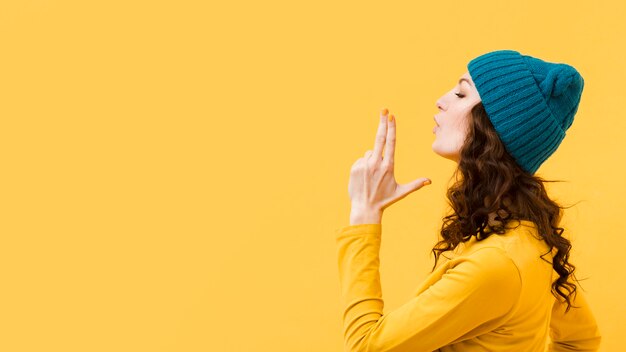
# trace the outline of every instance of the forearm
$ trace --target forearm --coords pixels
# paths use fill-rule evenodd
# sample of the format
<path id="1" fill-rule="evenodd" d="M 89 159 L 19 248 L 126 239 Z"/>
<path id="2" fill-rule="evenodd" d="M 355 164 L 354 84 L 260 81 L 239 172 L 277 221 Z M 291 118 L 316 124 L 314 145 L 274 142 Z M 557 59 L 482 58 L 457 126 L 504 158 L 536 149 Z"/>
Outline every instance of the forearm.
<path id="1" fill-rule="evenodd" d="M 383 313 L 384 303 L 382 299 L 382 290 L 380 280 L 379 267 L 380 263 L 379 254 L 381 239 L 381 225 L 375 224 L 365 224 L 356 226 L 347 226 L 340 229 L 337 235 L 338 253 L 338 264 L 343 310 L 343 331 L 345 350 L 350 352 L 365 351 L 370 341 L 372 331 Z"/>

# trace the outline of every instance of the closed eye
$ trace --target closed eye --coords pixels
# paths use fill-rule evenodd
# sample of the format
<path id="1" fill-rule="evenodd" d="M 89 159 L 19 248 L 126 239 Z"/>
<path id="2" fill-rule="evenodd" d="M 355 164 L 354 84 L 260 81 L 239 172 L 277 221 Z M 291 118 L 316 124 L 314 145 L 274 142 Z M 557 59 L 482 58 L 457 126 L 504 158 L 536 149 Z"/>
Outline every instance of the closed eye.
<path id="1" fill-rule="evenodd" d="M 455 93 L 456 96 L 460 98 L 462 98 L 466 96 L 459 93 Z"/>

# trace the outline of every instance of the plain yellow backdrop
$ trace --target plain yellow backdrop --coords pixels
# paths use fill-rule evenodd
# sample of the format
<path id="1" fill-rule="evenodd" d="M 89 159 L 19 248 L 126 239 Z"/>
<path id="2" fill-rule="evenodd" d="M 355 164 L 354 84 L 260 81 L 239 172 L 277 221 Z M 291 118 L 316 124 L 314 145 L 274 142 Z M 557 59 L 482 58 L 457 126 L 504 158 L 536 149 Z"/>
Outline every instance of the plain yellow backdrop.
<path id="1" fill-rule="evenodd" d="M 397 117 L 396 178 L 401 184 L 425 176 L 434 183 L 395 204 L 384 212 L 381 272 L 386 311 L 405 303 L 433 266 L 431 250 L 447 207 L 445 192 L 455 165 L 432 152 L 435 100 L 454 86 L 470 59 L 488 51 L 506 49 L 576 67 L 586 81 L 578 113 L 561 146 L 536 172 L 545 179 L 566 181 L 547 185 L 552 197 L 568 207 L 563 224 L 574 246 L 570 257 L 603 333 L 602 351 L 618 351 L 625 343 L 624 225 L 626 122 L 624 117 L 626 10 L 625 1 L 457 1 L 433 2 L 247 1 L 129 1 L 5 0 L 0 3 L 0 179 L 0 351 L 342 351 L 341 320 L 334 229 L 348 224 L 350 207 L 347 189 L 351 164 L 373 146 L 380 108 L 386 107 Z"/>

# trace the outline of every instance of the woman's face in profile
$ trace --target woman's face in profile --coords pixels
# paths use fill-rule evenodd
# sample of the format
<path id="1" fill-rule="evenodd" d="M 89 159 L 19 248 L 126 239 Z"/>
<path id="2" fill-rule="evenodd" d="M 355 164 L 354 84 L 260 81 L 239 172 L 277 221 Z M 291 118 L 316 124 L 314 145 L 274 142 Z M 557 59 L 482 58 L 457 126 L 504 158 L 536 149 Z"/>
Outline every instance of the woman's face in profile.
<path id="1" fill-rule="evenodd" d="M 468 120 L 470 116 L 472 108 L 481 101 L 479 94 L 470 75 L 468 71 L 460 77 L 460 80 L 456 86 L 437 100 L 436 105 L 439 112 L 434 118 L 437 124 L 434 130 L 436 138 L 432 145 L 433 151 L 443 157 L 458 162 L 460 158 L 460 150 L 463 145 L 467 132 Z"/>

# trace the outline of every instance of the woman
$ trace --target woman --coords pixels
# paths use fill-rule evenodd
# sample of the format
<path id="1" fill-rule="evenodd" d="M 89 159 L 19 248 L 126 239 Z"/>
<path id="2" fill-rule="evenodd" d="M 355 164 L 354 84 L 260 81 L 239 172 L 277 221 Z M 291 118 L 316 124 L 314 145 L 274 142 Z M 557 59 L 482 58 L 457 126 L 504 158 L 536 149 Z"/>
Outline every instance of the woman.
<path id="1" fill-rule="evenodd" d="M 568 262 L 571 243 L 562 236 L 563 229 L 558 227 L 562 214 L 560 206 L 549 198 L 540 177 L 534 175 L 539 166 L 556 150 L 572 123 L 580 101 L 584 82 L 575 68 L 566 64 L 548 62 L 510 50 L 498 50 L 481 55 L 471 60 L 456 86 L 437 101 L 438 114 L 434 117 L 436 138 L 432 147 L 437 154 L 457 162 L 456 181 L 447 193 L 453 212 L 445 217 L 441 230 L 442 239 L 434 246 L 435 262 L 434 270 L 417 290 L 415 296 L 400 308 L 384 314 L 379 274 L 379 253 L 382 229 L 381 220 L 384 209 L 430 182 L 426 177 L 404 185 L 396 184 L 393 176 L 396 120 L 386 109 L 382 112 L 374 149 L 355 162 L 350 173 L 349 192 L 352 203 L 350 225 L 337 229 L 338 260 L 343 307 L 344 339 L 346 351 L 545 351 L 547 343 L 550 351 L 596 351 L 601 339 L 596 321 L 577 285 L 571 282 L 575 266 Z"/>

